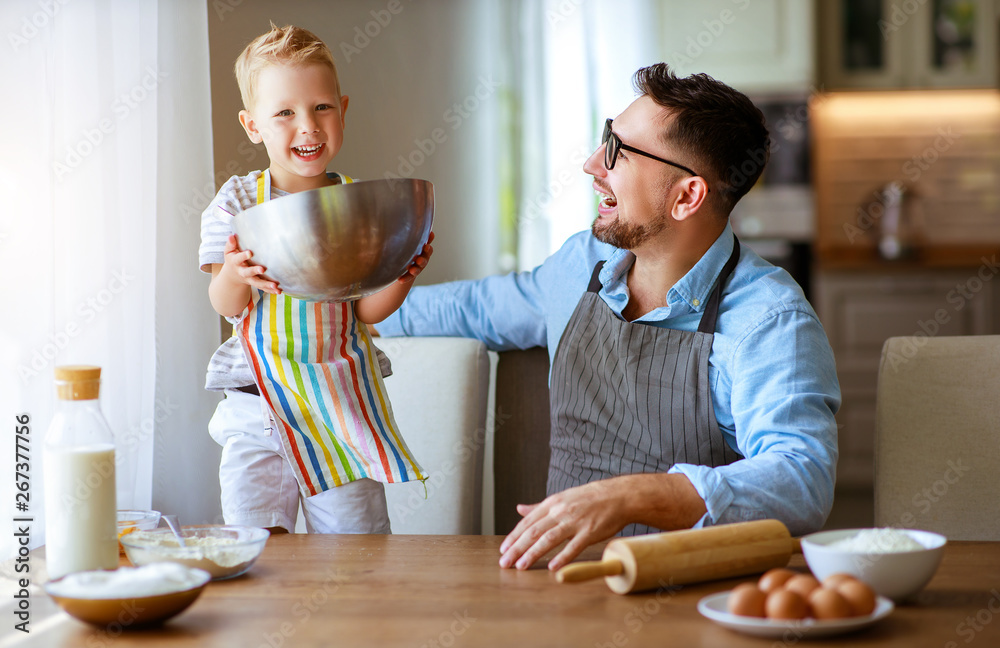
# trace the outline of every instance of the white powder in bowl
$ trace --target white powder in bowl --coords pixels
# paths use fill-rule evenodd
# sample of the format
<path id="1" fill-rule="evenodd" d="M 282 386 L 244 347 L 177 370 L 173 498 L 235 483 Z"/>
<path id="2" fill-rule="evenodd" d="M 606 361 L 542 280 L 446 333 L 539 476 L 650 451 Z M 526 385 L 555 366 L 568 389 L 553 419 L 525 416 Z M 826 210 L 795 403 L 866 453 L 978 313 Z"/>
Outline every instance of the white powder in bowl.
<path id="1" fill-rule="evenodd" d="M 903 531 L 890 528 L 864 529 L 853 536 L 848 537 L 829 544 L 828 548 L 849 552 L 873 554 L 878 553 L 897 553 L 922 550 L 926 548 Z"/>
<path id="2" fill-rule="evenodd" d="M 172 534 L 135 532 L 130 539 L 129 546 L 145 553 L 140 556 L 132 557 L 133 561 L 149 559 L 173 561 L 189 567 L 205 570 L 211 574 L 213 578 L 224 578 L 243 570 L 256 558 L 261 549 L 260 545 L 243 542 L 233 537 L 205 536 L 185 537 L 185 547 L 180 547 L 176 538 Z"/>
<path id="3" fill-rule="evenodd" d="M 56 596 L 81 599 L 110 599 L 147 597 L 183 591 L 202 585 L 207 581 L 209 575 L 200 570 L 190 568 L 174 563 L 163 562 L 139 567 L 122 567 L 112 571 L 92 571 L 72 573 L 47 585 L 48 592 Z"/>

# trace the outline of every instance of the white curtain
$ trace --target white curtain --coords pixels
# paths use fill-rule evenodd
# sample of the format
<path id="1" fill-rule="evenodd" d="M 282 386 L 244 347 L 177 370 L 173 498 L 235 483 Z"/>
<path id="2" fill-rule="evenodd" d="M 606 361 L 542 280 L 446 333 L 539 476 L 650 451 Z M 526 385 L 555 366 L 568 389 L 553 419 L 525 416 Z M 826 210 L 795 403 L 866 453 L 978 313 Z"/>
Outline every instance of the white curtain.
<path id="1" fill-rule="evenodd" d="M 605 118 L 617 116 L 636 97 L 631 84 L 632 74 L 639 68 L 659 61 L 656 44 L 660 2 L 649 0 L 523 0 L 516 5 L 520 42 L 511 50 L 517 61 L 523 137 L 518 222 L 518 270 L 531 269 L 562 245 L 569 236 L 590 226 L 596 214 L 592 178 L 581 170 L 584 162 L 598 145 Z"/>
<path id="2" fill-rule="evenodd" d="M 10 475 L 14 467 L 12 431 L 16 414 L 30 416 L 30 511 L 19 513 L 33 516 L 32 547 L 43 542 L 42 443 L 54 406 L 53 367 L 64 364 L 95 364 L 102 367 L 101 407 L 117 439 L 118 508 L 150 508 L 153 498 L 154 453 L 175 443 L 170 435 L 200 436 L 214 403 L 202 389 L 203 369 L 219 327 L 205 296 L 206 280 L 197 272 L 198 219 L 184 217 L 193 190 L 212 180 L 206 5 L 196 1 L 115 0 L 65 1 L 5 0 L 0 11 L 0 33 L 4 34 L 0 118 L 5 127 L 0 159 L 0 184 L 6 202 L 0 213 L 0 260 L 5 271 L 5 311 L 0 319 L 0 421 L 9 434 L 2 446 L 2 474 Z M 9 476 L 0 486 L 5 511 L 15 502 Z M 3 531 L 0 560 L 14 553 L 11 533 Z M 12 515 L 3 515 L 3 526 L 11 524 Z"/>

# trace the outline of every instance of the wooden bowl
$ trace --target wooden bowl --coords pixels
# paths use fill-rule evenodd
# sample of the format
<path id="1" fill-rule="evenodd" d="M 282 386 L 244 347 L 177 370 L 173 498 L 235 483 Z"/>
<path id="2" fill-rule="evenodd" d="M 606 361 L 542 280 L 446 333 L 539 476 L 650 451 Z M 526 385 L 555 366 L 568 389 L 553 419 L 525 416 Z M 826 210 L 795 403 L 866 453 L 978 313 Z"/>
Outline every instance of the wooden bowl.
<path id="1" fill-rule="evenodd" d="M 44 588 L 47 594 L 69 615 L 84 622 L 104 628 L 115 628 L 124 629 L 137 628 L 161 623 L 179 614 L 191 605 L 200 595 L 211 578 L 210 574 L 202 571 L 200 584 L 184 590 L 149 596 L 129 596 L 118 598 L 86 598 L 58 595 L 52 590 L 57 590 L 60 578 L 45 584 Z"/>

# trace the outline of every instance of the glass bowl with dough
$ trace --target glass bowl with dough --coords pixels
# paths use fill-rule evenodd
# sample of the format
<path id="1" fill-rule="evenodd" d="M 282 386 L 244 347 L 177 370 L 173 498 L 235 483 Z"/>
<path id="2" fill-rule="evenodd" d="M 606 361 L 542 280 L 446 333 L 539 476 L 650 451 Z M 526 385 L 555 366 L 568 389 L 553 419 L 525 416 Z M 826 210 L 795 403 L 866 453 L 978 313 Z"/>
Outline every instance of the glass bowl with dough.
<path id="1" fill-rule="evenodd" d="M 181 546 L 170 529 L 156 529 L 148 531 L 137 531 L 120 538 L 128 559 L 136 566 L 166 561 L 204 570 L 210 574 L 213 580 L 221 580 L 241 576 L 249 570 L 264 549 L 269 533 L 265 528 L 233 525 L 194 525 L 180 527 L 185 546 Z"/>

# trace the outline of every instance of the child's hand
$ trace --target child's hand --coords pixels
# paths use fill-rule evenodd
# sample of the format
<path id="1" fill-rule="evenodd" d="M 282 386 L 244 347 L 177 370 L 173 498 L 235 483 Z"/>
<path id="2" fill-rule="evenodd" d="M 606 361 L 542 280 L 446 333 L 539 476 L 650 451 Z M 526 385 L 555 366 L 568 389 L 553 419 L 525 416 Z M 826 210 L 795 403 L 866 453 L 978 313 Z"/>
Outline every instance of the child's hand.
<path id="1" fill-rule="evenodd" d="M 240 249 L 237 237 L 234 233 L 228 239 L 224 251 L 224 270 L 240 282 L 272 294 L 282 294 L 278 284 L 264 275 L 265 270 L 263 266 L 251 264 L 252 251 Z"/>
<path id="2" fill-rule="evenodd" d="M 402 276 L 395 282 L 379 292 L 359 298 L 354 303 L 355 315 L 359 321 L 369 325 L 375 324 L 382 321 L 400 307 L 410 290 L 414 280 L 427 264 L 433 252 L 431 244 L 435 235 L 431 232 L 420 253 L 415 256 Z"/>
<path id="3" fill-rule="evenodd" d="M 427 243 L 423 247 L 421 253 L 414 257 L 406 271 L 397 281 L 401 283 L 409 283 L 415 280 L 416 276 L 426 267 L 433 252 L 433 248 L 430 243 L 434 240 L 434 233 L 430 232 Z"/>

